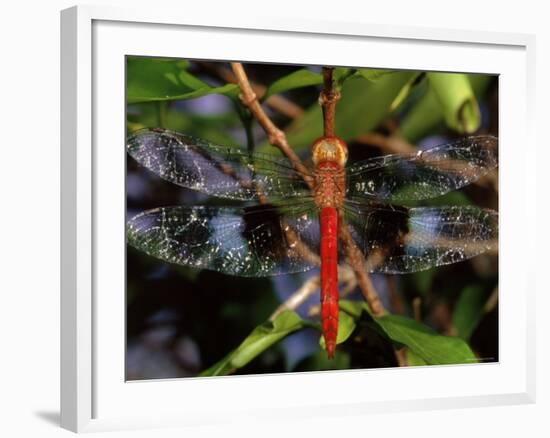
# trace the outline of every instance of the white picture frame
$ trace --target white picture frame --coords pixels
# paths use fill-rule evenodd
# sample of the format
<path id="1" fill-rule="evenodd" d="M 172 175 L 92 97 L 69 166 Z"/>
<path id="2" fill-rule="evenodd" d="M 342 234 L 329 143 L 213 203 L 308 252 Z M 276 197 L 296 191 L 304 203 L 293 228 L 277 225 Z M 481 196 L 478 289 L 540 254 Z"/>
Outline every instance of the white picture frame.
<path id="1" fill-rule="evenodd" d="M 526 261 L 514 260 L 514 253 L 531 251 L 535 241 L 535 176 L 525 157 L 534 155 L 535 145 L 532 124 L 534 117 L 534 36 L 526 35 L 365 24 L 314 21 L 243 16 L 230 22 L 222 16 L 194 16 L 192 11 L 132 10 L 104 7 L 78 6 L 62 11 L 61 47 L 62 103 L 61 212 L 62 256 L 61 289 L 61 426 L 76 432 L 221 423 L 250 420 L 269 421 L 283 415 L 299 418 L 333 415 L 361 415 L 366 413 L 526 403 L 535 402 L 534 301 L 528 279 L 533 277 Z M 124 55 L 128 54 L 233 60 L 342 65 L 492 73 L 500 75 L 500 291 L 500 362 L 495 364 L 295 374 L 133 382 L 124 382 L 124 231 L 120 224 L 124 208 L 124 147 L 124 110 Z M 526 153 L 512 156 L 511 145 L 521 141 Z M 173 40 L 193 38 L 193 45 L 184 49 Z M 519 224 L 529 235 L 513 233 Z M 292 404 L 284 395 L 293 390 Z M 340 391 L 343 386 L 355 390 Z"/>

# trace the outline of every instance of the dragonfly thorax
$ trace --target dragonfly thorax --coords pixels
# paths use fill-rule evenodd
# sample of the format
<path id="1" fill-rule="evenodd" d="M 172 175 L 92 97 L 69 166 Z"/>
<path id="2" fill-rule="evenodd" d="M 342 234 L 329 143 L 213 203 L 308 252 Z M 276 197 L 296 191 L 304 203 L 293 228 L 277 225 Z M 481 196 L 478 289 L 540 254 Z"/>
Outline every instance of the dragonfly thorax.
<path id="1" fill-rule="evenodd" d="M 315 173 L 314 199 L 317 207 L 321 209 L 327 207 L 331 207 L 338 208 L 342 207 L 344 201 L 345 185 L 345 174 L 343 168 L 341 168 L 339 164 L 333 161 L 322 161 L 316 166 Z"/>

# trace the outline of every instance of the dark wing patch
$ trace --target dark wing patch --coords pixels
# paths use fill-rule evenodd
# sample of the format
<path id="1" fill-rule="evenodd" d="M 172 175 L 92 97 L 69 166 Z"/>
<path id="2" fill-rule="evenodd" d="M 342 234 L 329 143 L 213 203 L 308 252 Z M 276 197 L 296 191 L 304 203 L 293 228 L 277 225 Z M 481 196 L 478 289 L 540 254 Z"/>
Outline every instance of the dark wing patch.
<path id="1" fill-rule="evenodd" d="M 387 202 L 404 202 L 408 200 L 417 200 L 433 198 L 442 195 L 470 184 L 497 167 L 498 163 L 498 138 L 491 136 L 475 136 L 461 139 L 455 142 L 442 145 L 410 155 L 388 155 L 367 160 L 351 165 L 347 170 L 347 182 L 346 194 L 349 199 L 360 198 L 378 199 Z"/>
<path id="2" fill-rule="evenodd" d="M 197 206 L 190 207 L 180 206 L 158 208 L 140 213 L 127 223 L 127 240 L 130 245 L 150 255 L 166 261 L 195 268 L 215 270 L 226 274 L 249 277 L 258 277 L 306 271 L 315 266 L 315 261 L 305 256 L 301 251 L 301 242 L 290 238 L 287 230 L 292 229 L 298 238 L 310 241 L 318 228 L 315 208 L 311 205 L 303 205 L 299 207 L 278 207 L 264 205 L 251 208 L 230 207 L 224 208 Z"/>
<path id="3" fill-rule="evenodd" d="M 363 253 L 367 261 L 367 270 L 376 273 L 398 274 L 409 273 L 466 260 L 487 251 L 496 249 L 498 245 L 498 213 L 492 210 L 471 206 L 459 206 L 416 208 L 397 207 L 379 204 L 363 205 L 348 203 L 345 207 L 345 217 L 355 243 Z"/>
<path id="4" fill-rule="evenodd" d="M 286 198 L 308 196 L 310 192 L 301 175 L 293 169 L 288 160 L 267 154 L 250 154 L 244 149 L 215 145 L 194 137 L 162 129 L 145 129 L 132 134 L 127 141 L 127 152 L 138 162 L 162 178 L 175 184 L 213 196 L 239 200 L 257 200 L 259 191 L 270 198 Z"/>

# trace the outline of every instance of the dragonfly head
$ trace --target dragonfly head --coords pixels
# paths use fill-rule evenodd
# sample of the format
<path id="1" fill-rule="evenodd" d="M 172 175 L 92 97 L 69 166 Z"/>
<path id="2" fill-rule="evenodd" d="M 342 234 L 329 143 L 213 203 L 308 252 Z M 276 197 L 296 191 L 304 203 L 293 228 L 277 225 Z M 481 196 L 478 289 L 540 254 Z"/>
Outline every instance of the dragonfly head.
<path id="1" fill-rule="evenodd" d="M 323 162 L 336 162 L 340 167 L 344 167 L 348 157 L 348 152 L 346 143 L 338 137 L 322 137 L 315 141 L 312 146 L 312 159 L 315 166 Z"/>

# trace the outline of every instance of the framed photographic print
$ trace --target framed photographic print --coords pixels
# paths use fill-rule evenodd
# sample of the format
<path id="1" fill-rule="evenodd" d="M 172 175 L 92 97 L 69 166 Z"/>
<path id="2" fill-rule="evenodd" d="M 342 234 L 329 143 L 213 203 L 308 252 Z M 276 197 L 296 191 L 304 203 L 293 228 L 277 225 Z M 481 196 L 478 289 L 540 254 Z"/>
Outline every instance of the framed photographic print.
<path id="1" fill-rule="evenodd" d="M 289 414 L 303 416 L 528 402 L 534 399 L 533 314 L 526 284 L 530 266 L 519 255 L 533 243 L 533 212 L 523 207 L 533 195 L 526 159 L 534 145 L 531 136 L 533 40 L 530 36 L 328 23 L 281 23 L 273 19 L 225 22 L 223 17 L 204 19 L 170 13 L 75 7 L 62 12 L 62 426 L 77 431 L 119 428 L 220 423 Z M 513 153 L 520 143 L 525 153 Z"/>

